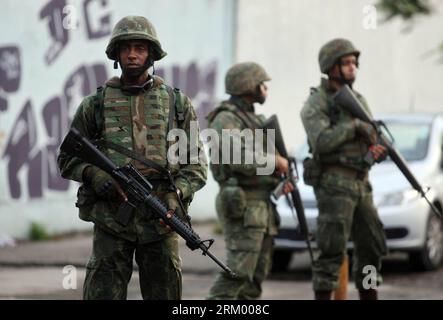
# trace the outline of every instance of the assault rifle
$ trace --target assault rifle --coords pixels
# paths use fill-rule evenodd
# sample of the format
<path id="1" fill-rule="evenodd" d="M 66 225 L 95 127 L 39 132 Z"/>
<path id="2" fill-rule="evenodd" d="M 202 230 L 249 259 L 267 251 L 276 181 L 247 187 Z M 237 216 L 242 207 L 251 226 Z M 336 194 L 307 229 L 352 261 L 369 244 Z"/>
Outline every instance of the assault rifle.
<path id="1" fill-rule="evenodd" d="M 90 141 L 81 135 L 77 129 L 71 128 L 59 149 L 81 159 L 86 162 L 98 167 L 108 173 L 120 186 L 128 196 L 128 201 L 122 205 L 133 209 L 137 207 L 142 208 L 144 204 L 151 208 L 156 215 L 163 220 L 166 225 L 176 232 L 186 241 L 186 245 L 193 251 L 197 249 L 201 250 L 203 255 L 207 255 L 216 263 L 231 277 L 236 277 L 235 273 L 210 252 L 209 249 L 214 241 L 213 239 L 201 240 L 198 234 L 189 226 L 182 221 L 173 211 L 169 210 L 163 202 L 151 192 L 154 190 L 152 185 L 131 163 L 121 167 L 118 167 Z M 123 213 L 129 210 L 122 210 Z"/>
<path id="2" fill-rule="evenodd" d="M 393 139 L 385 135 L 382 129 L 383 128 L 390 134 L 385 124 L 381 121 L 377 121 L 367 112 L 348 85 L 344 85 L 333 97 L 336 103 L 343 107 L 345 109 L 354 117 L 371 124 L 376 129 L 378 136 L 378 144 L 380 144 L 387 148 L 389 156 L 412 186 L 427 202 L 430 206 L 432 210 L 438 217 L 442 219 L 442 215 L 439 209 L 427 198 L 426 193 L 422 187 L 408 167 L 403 157 L 396 149 L 393 144 Z M 375 160 L 371 151 L 369 151 L 364 160 L 370 165 L 373 164 Z"/>
<path id="3" fill-rule="evenodd" d="M 263 123 L 262 128 L 266 130 L 271 129 L 275 129 L 275 145 L 276 149 L 280 155 L 288 160 L 289 164 L 289 174 L 281 177 L 282 181 L 277 189 L 283 188 L 282 184 L 288 181 L 293 185 L 294 189 L 291 193 L 286 195 L 287 201 L 291 208 L 292 212 L 296 212 L 298 223 L 298 228 L 300 233 L 305 240 L 307 245 L 311 260 L 313 262 L 313 255 L 310 240 L 311 235 L 310 235 L 305 215 L 304 209 L 299 190 L 298 191 L 297 184 L 299 177 L 295 157 L 289 156 L 282 135 L 277 116 L 273 115 Z M 274 194 L 280 193 L 280 191 L 275 191 Z"/>

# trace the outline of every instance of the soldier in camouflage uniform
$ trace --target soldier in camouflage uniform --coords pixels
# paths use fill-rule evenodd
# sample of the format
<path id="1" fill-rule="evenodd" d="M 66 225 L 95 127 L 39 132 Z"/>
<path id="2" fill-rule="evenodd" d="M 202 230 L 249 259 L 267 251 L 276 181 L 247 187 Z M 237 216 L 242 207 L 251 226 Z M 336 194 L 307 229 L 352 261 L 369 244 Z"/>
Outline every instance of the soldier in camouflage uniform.
<path id="1" fill-rule="evenodd" d="M 270 270 L 273 250 L 273 237 L 277 232 L 277 214 L 274 206 L 270 199 L 270 193 L 278 182 L 278 177 L 270 175 L 257 175 L 257 169 L 259 165 L 255 162 L 248 164 L 243 156 L 248 151 L 244 138 L 241 142 L 242 162 L 239 164 L 216 164 L 211 161 L 210 168 L 220 187 L 216 200 L 217 213 L 223 229 L 227 251 L 227 265 L 239 276 L 235 279 L 229 278 L 223 271 L 218 275 L 210 291 L 208 299 L 249 299 L 258 298 L 262 291 L 261 285 Z M 221 103 L 215 110 L 207 116 L 209 127 L 216 130 L 218 134 L 222 137 L 222 130 L 237 129 L 241 131 L 245 129 L 258 129 L 266 118 L 255 113 L 254 103 L 264 104 L 267 94 L 267 89 L 264 82 L 271 79 L 262 67 L 255 63 L 246 62 L 234 65 L 228 70 L 225 80 L 226 92 L 231 95 L 230 99 Z M 276 173 L 288 172 L 288 164 L 285 158 L 276 155 Z M 222 159 L 222 143 L 218 147 Z M 285 186 L 285 192 L 290 191 L 291 186 Z M 233 154 L 233 143 L 229 154 Z"/>
<path id="2" fill-rule="evenodd" d="M 350 41 L 343 39 L 335 39 L 323 45 L 318 56 L 321 72 L 328 75 L 328 79 L 322 78 L 320 86 L 311 90 L 311 94 L 301 111 L 301 116 L 313 157 L 305 160 L 304 182 L 314 187 L 319 210 L 316 239 L 320 253 L 313 266 L 313 286 L 316 299 L 331 299 L 331 293 L 337 286 L 339 270 L 345 256 L 347 242 L 350 236 L 354 244 L 354 263 L 353 267 L 355 283 L 362 299 L 377 299 L 377 289 L 365 287 L 363 281 L 365 276 L 363 268 L 369 265 L 377 270 L 377 285 L 380 281 L 381 257 L 386 253 L 385 234 L 372 198 L 372 188 L 368 178 L 369 165 L 363 160 L 368 151 L 373 153 L 377 163 L 385 159 L 387 152 L 383 146 L 377 144 L 377 135 L 372 125 L 354 118 L 332 99 L 332 95 L 346 83 L 351 87 L 355 80 L 360 52 L 353 45 Z M 369 108 L 363 96 L 353 90 L 360 101 L 369 112 Z"/>
<path id="3" fill-rule="evenodd" d="M 168 128 L 182 128 L 189 138 L 191 121 L 198 121 L 190 100 L 177 89 L 171 89 L 161 78 L 148 73 L 148 68 L 166 55 L 161 46 L 152 24 L 145 17 L 127 16 L 116 24 L 106 51 L 107 57 L 114 61 L 114 67 L 120 64 L 123 76 L 112 78 L 106 82 L 105 87 L 84 99 L 77 110 L 72 123 L 88 139 L 102 138 L 106 142 L 112 142 L 129 150 L 129 154 L 123 155 L 105 145 L 102 150 L 118 166 L 131 162 L 145 175 L 155 188 L 154 194 L 164 201 L 175 213 L 185 219 L 186 213 L 180 209 L 178 197 L 182 199 L 186 208 L 192 199 L 195 192 L 204 186 L 207 173 L 206 159 L 202 156 L 197 164 L 171 164 L 167 159 L 168 142 L 167 137 Z M 82 220 L 94 222 L 93 251 L 88 263 L 84 287 L 84 299 L 127 299 L 127 287 L 132 274 L 134 253 L 139 269 L 141 293 L 144 299 L 181 299 L 181 261 L 178 250 L 178 235 L 160 223 L 149 208 L 137 208 L 133 217 L 126 226 L 121 224 L 114 219 L 125 195 L 117 183 L 104 171 L 62 151 L 58 159 L 62 177 L 83 183 L 79 190 L 77 205 Z M 141 156 L 172 172 L 178 192 L 172 192 L 168 182 L 160 172 L 130 157 L 134 154 Z M 188 150 L 202 150 L 202 144 L 199 139 L 195 145 L 187 144 Z"/>

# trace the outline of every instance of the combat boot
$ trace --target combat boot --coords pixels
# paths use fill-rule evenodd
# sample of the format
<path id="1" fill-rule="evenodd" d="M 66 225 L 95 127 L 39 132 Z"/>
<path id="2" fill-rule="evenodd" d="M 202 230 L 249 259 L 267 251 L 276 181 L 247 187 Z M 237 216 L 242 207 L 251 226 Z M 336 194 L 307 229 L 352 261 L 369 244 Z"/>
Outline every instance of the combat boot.
<path id="1" fill-rule="evenodd" d="M 378 294 L 376 289 L 370 289 L 368 290 L 359 290 L 359 296 L 360 300 L 378 300 Z"/>
<path id="2" fill-rule="evenodd" d="M 323 291 L 314 291 L 315 299 L 316 300 L 331 300 L 332 292 L 333 291 L 325 290 Z"/>

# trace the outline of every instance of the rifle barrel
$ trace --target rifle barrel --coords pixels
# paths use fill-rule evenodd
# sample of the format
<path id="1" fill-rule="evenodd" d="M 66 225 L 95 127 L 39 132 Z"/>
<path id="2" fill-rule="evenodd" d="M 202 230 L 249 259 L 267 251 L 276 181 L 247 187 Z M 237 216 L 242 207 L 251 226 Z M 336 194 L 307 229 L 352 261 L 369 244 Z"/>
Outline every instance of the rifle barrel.
<path id="1" fill-rule="evenodd" d="M 350 112 L 354 117 L 366 122 L 370 123 L 376 128 L 379 135 L 380 142 L 388 149 L 388 153 L 391 159 L 402 173 L 411 185 L 428 203 L 435 214 L 442 220 L 443 216 L 440 210 L 432 203 L 428 199 L 423 188 L 408 167 L 405 160 L 388 139 L 381 131 L 378 124 L 369 113 L 365 109 L 352 91 L 348 85 L 344 85 L 334 96 L 334 100 L 340 105 Z"/>

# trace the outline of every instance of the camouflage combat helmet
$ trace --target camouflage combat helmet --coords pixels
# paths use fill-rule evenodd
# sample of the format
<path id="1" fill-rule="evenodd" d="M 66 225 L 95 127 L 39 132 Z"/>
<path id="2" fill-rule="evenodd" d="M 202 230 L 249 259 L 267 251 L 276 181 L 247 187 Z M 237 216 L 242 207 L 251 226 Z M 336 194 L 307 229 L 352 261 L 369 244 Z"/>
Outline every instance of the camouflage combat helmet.
<path id="1" fill-rule="evenodd" d="M 264 69 L 264 68 L 256 63 L 252 62 L 245 62 L 241 63 L 238 63 L 232 66 L 227 72 L 225 78 L 225 83 L 226 93 L 233 95 L 241 95 L 245 94 L 254 93 L 256 89 L 257 85 L 265 81 L 272 80 L 271 79 Z"/>
<path id="2" fill-rule="evenodd" d="M 356 49 L 352 43 L 348 40 L 344 39 L 335 39 L 330 41 L 323 45 L 319 53 L 319 63 L 321 72 L 326 74 L 336 63 L 338 59 L 346 55 L 353 54 L 358 58 L 360 54 L 360 51 Z"/>
<path id="3" fill-rule="evenodd" d="M 107 57 L 112 60 L 117 60 L 116 44 L 120 41 L 127 40 L 146 40 L 150 42 L 152 50 L 153 60 L 156 61 L 162 59 L 167 53 L 163 50 L 159 41 L 154 27 L 149 20 L 140 16 L 128 16 L 121 19 L 114 28 L 108 45 L 106 50 Z"/>

